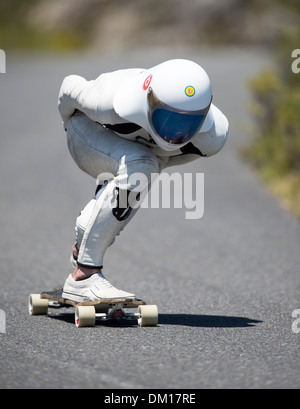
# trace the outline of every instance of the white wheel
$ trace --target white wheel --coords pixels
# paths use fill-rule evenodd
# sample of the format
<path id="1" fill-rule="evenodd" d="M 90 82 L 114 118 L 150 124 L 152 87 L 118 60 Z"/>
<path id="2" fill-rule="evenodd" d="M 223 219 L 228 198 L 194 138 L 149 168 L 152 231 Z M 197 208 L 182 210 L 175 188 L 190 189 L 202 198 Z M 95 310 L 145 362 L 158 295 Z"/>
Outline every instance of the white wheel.
<path id="1" fill-rule="evenodd" d="M 46 299 L 41 299 L 40 294 L 31 294 L 29 297 L 28 303 L 29 313 L 31 315 L 47 315 L 48 311 L 48 300 Z"/>
<path id="2" fill-rule="evenodd" d="M 93 306 L 77 306 L 75 312 L 75 323 L 77 327 L 77 328 L 88 327 L 94 327 L 96 322 L 96 316 L 95 307 Z"/>
<path id="3" fill-rule="evenodd" d="M 158 322 L 158 309 L 156 305 L 142 305 L 144 306 L 139 306 L 138 311 L 140 313 L 140 317 L 138 321 L 139 326 L 143 327 L 148 326 L 157 326 Z"/>

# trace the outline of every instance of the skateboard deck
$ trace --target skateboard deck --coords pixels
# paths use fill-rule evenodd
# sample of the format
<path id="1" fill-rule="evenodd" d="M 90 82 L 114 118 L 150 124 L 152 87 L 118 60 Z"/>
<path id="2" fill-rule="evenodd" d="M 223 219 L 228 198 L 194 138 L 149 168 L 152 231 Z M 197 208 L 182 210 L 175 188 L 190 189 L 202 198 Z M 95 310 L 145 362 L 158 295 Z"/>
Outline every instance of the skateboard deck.
<path id="1" fill-rule="evenodd" d="M 114 320 L 119 321 L 123 319 L 130 320 L 137 320 L 139 326 L 157 326 L 158 322 L 158 313 L 157 306 L 153 305 L 148 305 L 142 300 L 135 300 L 123 298 L 117 299 L 103 299 L 96 301 L 78 302 L 64 298 L 62 287 L 57 286 L 53 291 L 44 292 L 40 294 L 30 294 L 28 303 L 30 315 L 48 315 L 48 308 L 75 308 L 75 323 L 78 328 L 83 327 L 94 327 L 97 321 L 105 321 Z M 124 309 L 138 309 L 137 313 L 129 313 Z"/>

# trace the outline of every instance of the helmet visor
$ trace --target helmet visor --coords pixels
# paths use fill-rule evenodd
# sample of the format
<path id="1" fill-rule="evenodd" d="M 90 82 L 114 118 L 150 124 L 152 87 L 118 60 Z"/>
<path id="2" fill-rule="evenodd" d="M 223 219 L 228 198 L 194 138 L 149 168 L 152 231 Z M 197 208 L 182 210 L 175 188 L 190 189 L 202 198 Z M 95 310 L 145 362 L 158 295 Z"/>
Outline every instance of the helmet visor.
<path id="1" fill-rule="evenodd" d="M 197 111 L 184 111 L 173 108 L 165 104 L 156 97 L 151 87 L 149 88 L 148 95 L 148 119 L 151 126 L 156 135 L 157 135 L 165 141 L 172 144 L 182 144 L 187 142 L 192 139 L 195 134 L 199 131 L 203 124 L 209 111 L 211 103 L 204 109 Z"/>

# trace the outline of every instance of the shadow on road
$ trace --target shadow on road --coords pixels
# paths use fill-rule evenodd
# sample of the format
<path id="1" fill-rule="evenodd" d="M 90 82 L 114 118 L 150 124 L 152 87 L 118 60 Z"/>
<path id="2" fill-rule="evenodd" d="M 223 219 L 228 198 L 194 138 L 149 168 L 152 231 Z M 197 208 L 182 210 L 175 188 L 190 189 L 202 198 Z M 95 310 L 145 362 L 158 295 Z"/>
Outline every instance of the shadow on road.
<path id="1" fill-rule="evenodd" d="M 190 314 L 159 314 L 159 325 L 172 325 L 205 328 L 237 328 L 252 327 L 264 321 L 255 320 L 243 317 L 221 316 L 198 315 Z M 48 315 L 49 318 L 68 323 L 74 325 L 74 314 L 70 313 L 62 313 L 58 315 Z M 116 326 L 129 327 L 136 326 L 137 322 L 135 320 L 131 321 L 122 320 L 122 322 L 110 321 L 100 323 L 97 325 L 112 326 Z"/>
<path id="2" fill-rule="evenodd" d="M 251 327 L 257 324 L 263 322 L 261 321 L 242 317 L 222 316 L 196 315 L 191 314 L 159 314 L 159 324 L 168 325 L 178 325 L 194 327 L 219 328 Z"/>

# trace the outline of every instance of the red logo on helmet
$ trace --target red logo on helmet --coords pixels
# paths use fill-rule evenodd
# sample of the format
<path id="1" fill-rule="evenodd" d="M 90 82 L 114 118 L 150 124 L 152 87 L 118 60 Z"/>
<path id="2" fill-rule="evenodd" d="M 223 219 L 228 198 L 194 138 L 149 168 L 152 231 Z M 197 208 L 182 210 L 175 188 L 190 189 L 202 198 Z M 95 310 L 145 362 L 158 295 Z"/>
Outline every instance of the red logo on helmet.
<path id="1" fill-rule="evenodd" d="M 146 79 L 143 85 L 143 89 L 146 91 L 149 87 L 151 83 L 153 76 L 151 73 Z"/>

